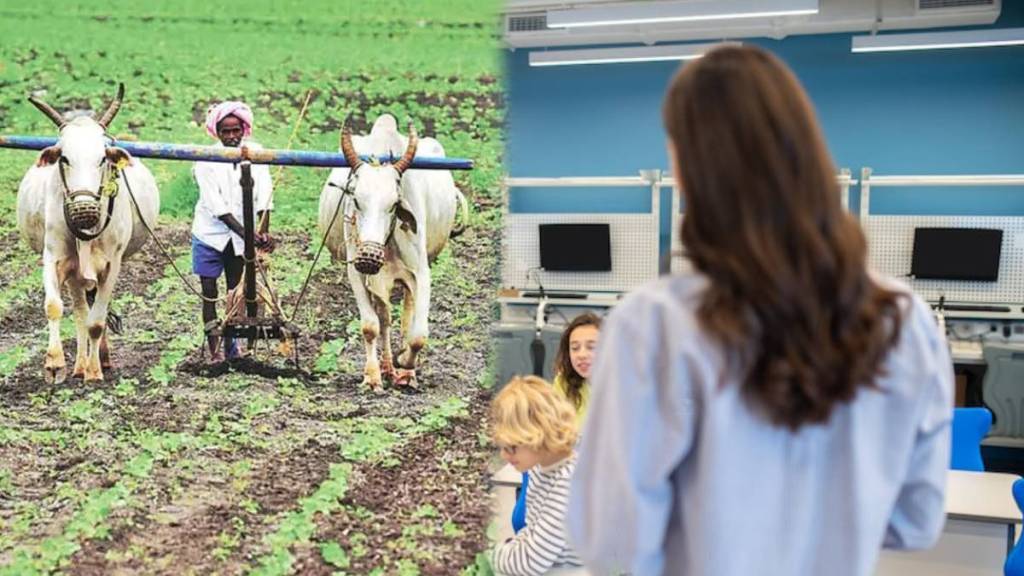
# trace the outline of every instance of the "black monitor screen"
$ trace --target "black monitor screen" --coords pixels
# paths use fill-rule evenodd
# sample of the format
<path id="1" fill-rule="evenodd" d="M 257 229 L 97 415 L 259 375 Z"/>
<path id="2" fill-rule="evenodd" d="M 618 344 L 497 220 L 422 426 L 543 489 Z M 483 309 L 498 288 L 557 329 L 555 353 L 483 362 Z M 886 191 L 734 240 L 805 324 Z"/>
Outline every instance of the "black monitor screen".
<path id="1" fill-rule="evenodd" d="M 1003 231 L 995 229 L 936 228 L 915 228 L 911 274 L 916 279 L 972 280 L 980 281 L 996 281 L 998 277 Z"/>
<path id="2" fill-rule="evenodd" d="M 541 267 L 547 271 L 611 271 L 611 262 L 610 232 L 608 224 L 540 224 L 539 229 Z"/>

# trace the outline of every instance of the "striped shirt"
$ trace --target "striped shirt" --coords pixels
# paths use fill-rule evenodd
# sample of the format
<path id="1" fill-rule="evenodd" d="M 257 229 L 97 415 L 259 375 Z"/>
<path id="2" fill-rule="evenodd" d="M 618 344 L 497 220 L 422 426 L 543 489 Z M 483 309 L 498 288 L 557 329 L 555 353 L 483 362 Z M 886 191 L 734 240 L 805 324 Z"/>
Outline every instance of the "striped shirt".
<path id="1" fill-rule="evenodd" d="M 537 576 L 559 566 L 581 566 L 581 561 L 568 543 L 566 517 L 570 480 L 576 464 L 576 455 L 574 451 L 569 457 L 547 468 L 536 466 L 529 471 L 529 488 L 526 505 L 526 526 L 513 538 L 495 548 L 492 559 L 492 565 L 496 572 L 508 576 Z"/>

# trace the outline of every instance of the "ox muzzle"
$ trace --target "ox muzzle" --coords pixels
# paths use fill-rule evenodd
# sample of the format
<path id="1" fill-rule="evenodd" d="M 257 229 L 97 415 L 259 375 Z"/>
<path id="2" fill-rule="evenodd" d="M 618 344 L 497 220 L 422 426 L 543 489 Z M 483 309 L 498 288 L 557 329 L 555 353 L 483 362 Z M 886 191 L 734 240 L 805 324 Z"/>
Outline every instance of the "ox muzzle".
<path id="1" fill-rule="evenodd" d="M 373 275 L 379 272 L 384 263 L 385 257 L 385 249 L 384 245 L 376 242 L 363 242 L 360 245 L 353 263 L 357 271 L 363 274 L 369 275 Z"/>
<path id="2" fill-rule="evenodd" d="M 66 222 L 74 231 L 83 232 L 89 230 L 97 226 L 100 221 L 101 204 L 99 195 L 87 190 L 73 192 L 65 197 L 64 207 Z"/>

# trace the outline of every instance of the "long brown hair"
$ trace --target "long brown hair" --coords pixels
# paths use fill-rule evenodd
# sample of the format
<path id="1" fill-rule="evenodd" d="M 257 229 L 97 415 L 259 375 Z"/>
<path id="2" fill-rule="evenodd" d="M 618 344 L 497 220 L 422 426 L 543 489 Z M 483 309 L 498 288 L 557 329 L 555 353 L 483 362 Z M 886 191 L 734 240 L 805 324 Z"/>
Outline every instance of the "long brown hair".
<path id="1" fill-rule="evenodd" d="M 575 408 L 579 408 L 582 401 L 582 387 L 585 380 L 572 366 L 570 355 L 570 341 L 572 332 L 583 326 L 593 326 L 599 329 L 601 324 L 601 318 L 592 312 L 586 312 L 577 316 L 571 321 L 563 332 L 561 337 L 555 359 L 555 373 L 560 376 L 566 381 L 567 397 Z"/>
<path id="2" fill-rule="evenodd" d="M 742 376 L 742 392 L 750 404 L 775 424 L 795 430 L 806 424 L 826 423 L 836 405 L 853 400 L 859 387 L 874 388 L 887 352 L 899 337 L 901 293 L 882 288 L 870 278 L 866 265 L 866 242 L 860 227 L 841 206 L 836 174 L 810 102 L 796 78 L 782 62 L 759 47 L 721 47 L 682 69 L 672 81 L 664 102 L 663 118 L 673 146 L 678 179 L 684 191 L 686 212 L 681 228 L 682 243 L 693 266 L 710 280 L 696 313 L 702 326 L 726 348 Z"/>

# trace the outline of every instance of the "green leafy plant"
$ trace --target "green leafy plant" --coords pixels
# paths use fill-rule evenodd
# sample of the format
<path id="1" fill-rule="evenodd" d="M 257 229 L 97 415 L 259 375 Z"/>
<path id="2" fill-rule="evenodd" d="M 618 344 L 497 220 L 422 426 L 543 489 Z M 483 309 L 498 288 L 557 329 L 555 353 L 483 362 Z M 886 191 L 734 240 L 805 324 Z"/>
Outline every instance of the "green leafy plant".
<path id="1" fill-rule="evenodd" d="M 341 450 L 342 456 L 349 460 L 356 461 L 362 461 L 379 460 L 388 455 L 392 448 L 402 440 L 400 435 L 385 428 L 378 423 L 368 422 L 357 429 L 348 440 Z"/>
<path id="2" fill-rule="evenodd" d="M 15 489 L 13 484 L 11 471 L 5 468 L 0 468 L 0 497 L 7 499 L 12 499 L 15 495 Z"/>
<path id="3" fill-rule="evenodd" d="M 495 574 L 490 562 L 489 556 L 486 553 L 482 552 L 477 554 L 473 563 L 460 571 L 460 576 L 494 576 Z"/>
<path id="4" fill-rule="evenodd" d="M 114 394 L 120 397 L 127 397 L 135 394 L 138 383 L 137 379 L 122 377 L 114 388 Z"/>
<path id="5" fill-rule="evenodd" d="M 19 344 L 8 350 L 0 352 L 0 377 L 4 377 L 12 375 L 19 366 L 30 358 L 33 352 L 30 348 Z"/>
<path id="6" fill-rule="evenodd" d="M 350 560 L 344 549 L 336 542 L 332 542 L 320 543 L 320 549 L 321 555 L 325 562 L 333 566 L 340 568 L 348 568 L 350 565 Z"/>
<path id="7" fill-rule="evenodd" d="M 450 520 L 446 520 L 442 526 L 442 531 L 445 536 L 452 538 L 457 538 L 463 536 L 465 533 L 465 531 L 457 526 L 455 523 Z"/>
<path id="8" fill-rule="evenodd" d="M 299 509 L 288 514 L 279 523 L 276 531 L 266 537 L 265 541 L 270 551 L 259 559 L 259 566 L 251 574 L 262 576 L 289 574 L 294 560 L 289 548 L 297 544 L 309 542 L 316 528 L 313 521 L 316 514 L 329 514 L 341 507 L 340 501 L 348 490 L 348 478 L 352 468 L 347 464 L 331 464 L 328 479 L 318 487 L 312 495 L 299 501 Z"/>
<path id="9" fill-rule="evenodd" d="M 425 504 L 416 509 L 412 514 L 413 518 L 436 518 L 440 516 L 437 510 L 433 505 L 429 504 Z"/>

